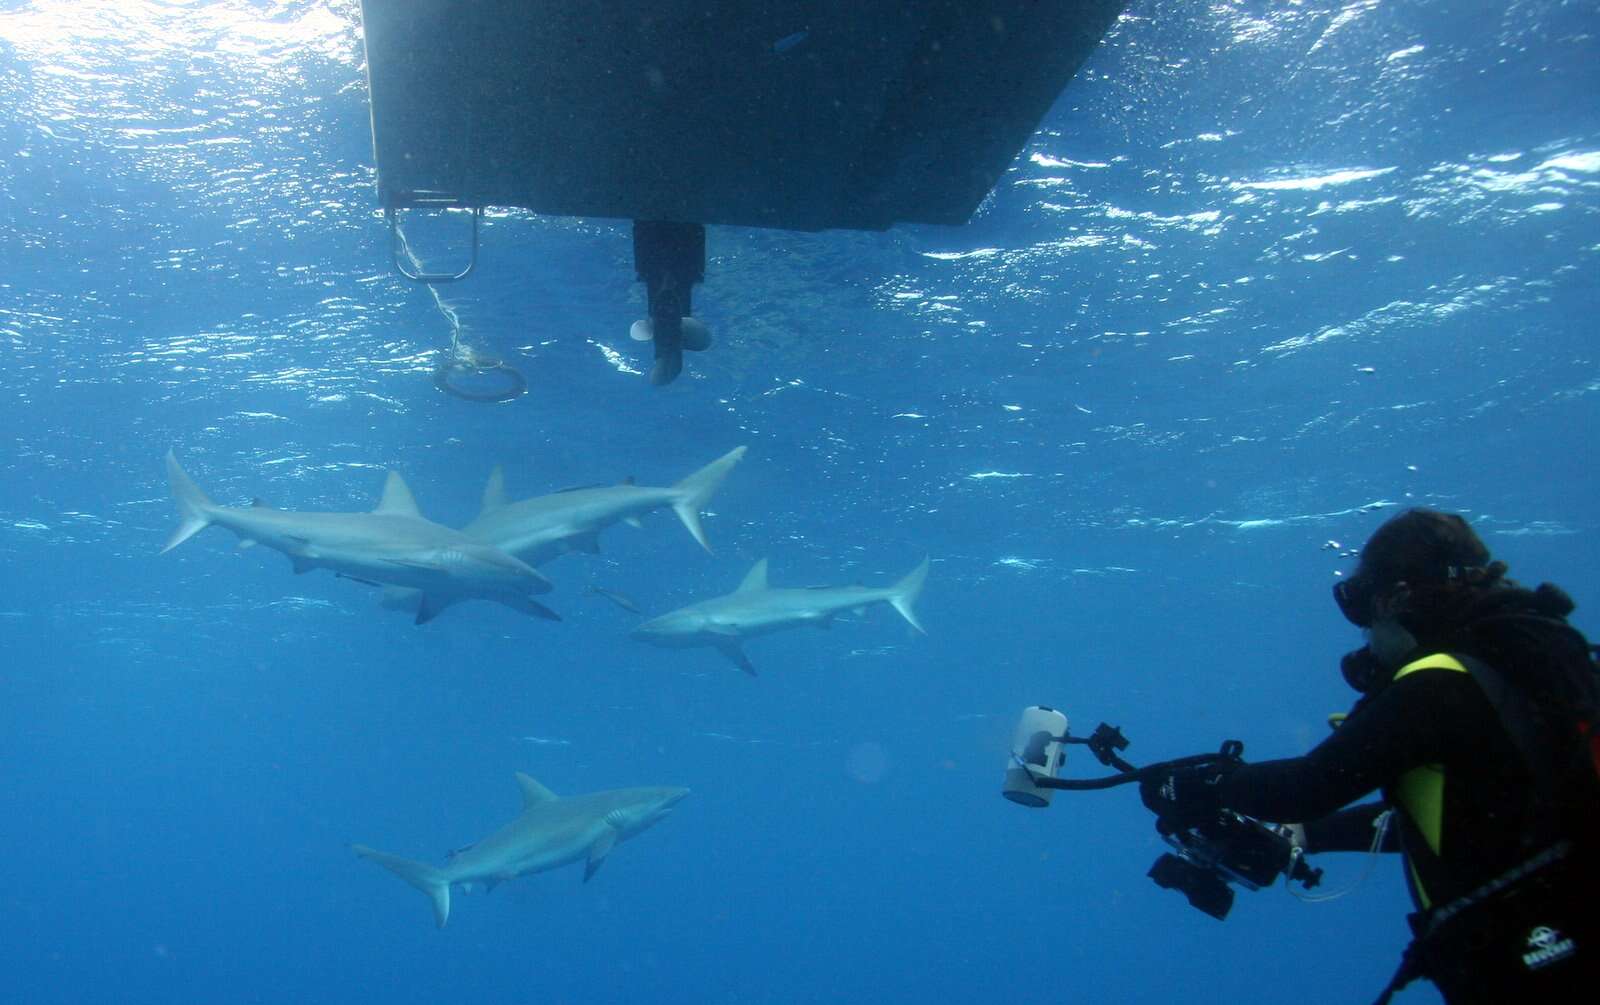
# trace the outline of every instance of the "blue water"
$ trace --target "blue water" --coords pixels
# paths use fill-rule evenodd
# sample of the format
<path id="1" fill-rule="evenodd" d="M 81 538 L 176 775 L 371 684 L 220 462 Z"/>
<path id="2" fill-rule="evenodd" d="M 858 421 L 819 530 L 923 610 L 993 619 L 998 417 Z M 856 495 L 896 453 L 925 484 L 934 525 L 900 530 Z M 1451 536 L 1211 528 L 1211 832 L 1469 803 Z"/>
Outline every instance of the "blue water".
<path id="1" fill-rule="evenodd" d="M 1162 846 L 1131 790 L 1061 795 L 1049 810 L 1025 810 L 998 797 L 1006 746 L 1018 709 L 1039 701 L 1066 709 L 1077 731 L 1120 723 L 1136 762 L 1203 751 L 1236 736 L 1254 759 L 1304 752 L 1348 702 L 1336 658 L 1357 642 L 1327 597 L 1340 557 L 1400 504 L 1464 511 L 1520 579 L 1565 584 L 1594 632 L 1600 285 L 1600 14 L 1592 3 L 1134 3 L 968 227 L 809 235 L 711 229 L 709 275 L 696 304 L 721 341 L 669 389 L 650 389 L 626 326 L 643 311 L 623 222 L 493 215 L 479 275 L 445 293 L 467 341 L 521 368 L 531 390 L 511 405 L 470 404 L 438 393 L 428 372 L 452 325 L 425 290 L 393 277 L 375 200 L 357 8 L 329 0 L 41 0 L 0 10 L 0 339 L 5 346 L 0 508 L 0 985 L 14 1002 L 615 1002 L 1364 1001 L 1384 984 L 1405 938 L 1402 875 L 1389 859 L 1341 900 L 1304 905 L 1277 889 L 1243 895 L 1221 924 L 1144 878 Z M 403 472 L 430 518 L 464 524 L 496 462 L 517 497 L 627 477 L 663 485 L 742 443 L 750 452 L 710 506 L 707 556 L 668 514 L 606 532 L 604 553 L 550 563 L 558 625 L 479 602 L 417 629 L 357 584 L 309 573 L 214 529 L 158 558 L 175 520 L 160 459 L 170 446 L 218 502 L 332 510 L 369 509 L 389 467 Z M 433 861 L 512 816 L 519 769 L 563 793 L 658 783 L 694 789 L 670 819 L 620 847 L 588 885 L 574 866 L 458 900 L 449 927 L 435 930 L 424 898 L 348 850 L 354 841 Z M 626 638 L 637 618 L 582 588 L 617 589 L 653 614 L 728 590 L 764 555 L 776 585 L 889 581 L 932 556 L 919 638 L 888 609 L 750 643 L 754 680 L 706 650 L 656 651 Z M 1329 889 L 1361 878 L 1361 856 L 1324 856 Z"/>

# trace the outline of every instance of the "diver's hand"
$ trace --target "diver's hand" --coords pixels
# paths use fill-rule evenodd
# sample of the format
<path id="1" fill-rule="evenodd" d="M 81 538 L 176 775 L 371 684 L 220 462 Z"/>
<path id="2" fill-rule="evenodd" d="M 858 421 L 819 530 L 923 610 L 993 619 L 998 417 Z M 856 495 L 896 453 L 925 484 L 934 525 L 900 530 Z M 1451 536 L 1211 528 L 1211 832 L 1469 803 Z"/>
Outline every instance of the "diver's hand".
<path id="1" fill-rule="evenodd" d="M 1140 795 L 1144 805 L 1169 827 L 1180 829 L 1214 819 L 1222 807 L 1220 792 L 1222 781 L 1239 765 L 1232 761 L 1155 771 L 1140 782 Z"/>

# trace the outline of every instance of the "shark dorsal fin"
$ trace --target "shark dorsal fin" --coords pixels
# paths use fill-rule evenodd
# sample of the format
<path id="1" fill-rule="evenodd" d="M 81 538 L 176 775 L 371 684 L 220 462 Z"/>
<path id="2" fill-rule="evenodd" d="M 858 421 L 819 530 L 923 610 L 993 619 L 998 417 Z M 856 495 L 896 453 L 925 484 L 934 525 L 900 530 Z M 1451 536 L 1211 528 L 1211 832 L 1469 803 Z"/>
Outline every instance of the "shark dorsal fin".
<path id="1" fill-rule="evenodd" d="M 515 777 L 523 796 L 524 809 L 530 808 L 541 803 L 552 801 L 558 798 L 554 793 L 532 777 L 522 772 L 517 772 Z"/>
<path id="2" fill-rule="evenodd" d="M 398 472 L 390 471 L 387 476 L 381 500 L 373 512 L 377 514 L 400 516 L 421 517 L 421 513 L 409 488 Z"/>
<path id="3" fill-rule="evenodd" d="M 741 593 L 768 589 L 767 559 L 763 558 L 756 563 L 741 583 L 736 591 Z"/>
<path id="4" fill-rule="evenodd" d="M 480 516 L 486 515 L 492 511 L 504 507 L 507 503 L 503 469 L 500 465 L 496 465 L 490 474 L 483 493 Z"/>

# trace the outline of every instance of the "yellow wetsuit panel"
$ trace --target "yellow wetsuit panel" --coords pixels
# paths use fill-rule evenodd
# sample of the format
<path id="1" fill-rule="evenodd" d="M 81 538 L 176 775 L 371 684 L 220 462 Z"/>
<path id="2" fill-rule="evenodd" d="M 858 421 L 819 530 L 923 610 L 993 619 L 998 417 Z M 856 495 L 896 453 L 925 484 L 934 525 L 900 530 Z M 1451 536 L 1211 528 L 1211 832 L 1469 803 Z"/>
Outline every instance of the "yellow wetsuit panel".
<path id="1" fill-rule="evenodd" d="M 1445 775 L 1442 765 L 1430 764 L 1411 769 L 1400 778 L 1395 789 L 1396 801 L 1420 832 L 1434 856 L 1440 857 L 1444 806 Z M 1401 667 L 1394 676 L 1395 681 L 1413 672 L 1428 669 L 1446 669 L 1466 673 L 1468 668 L 1449 654 L 1439 653 L 1416 660 Z M 1412 884 L 1424 908 L 1430 906 L 1428 896 L 1412 863 Z"/>

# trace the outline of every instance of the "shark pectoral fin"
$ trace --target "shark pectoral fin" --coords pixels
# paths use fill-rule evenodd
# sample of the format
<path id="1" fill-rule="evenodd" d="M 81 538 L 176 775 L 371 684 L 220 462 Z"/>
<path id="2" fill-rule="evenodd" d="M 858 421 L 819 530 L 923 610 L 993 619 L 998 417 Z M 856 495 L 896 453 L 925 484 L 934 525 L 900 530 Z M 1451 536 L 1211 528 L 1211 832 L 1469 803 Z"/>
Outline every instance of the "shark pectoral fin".
<path id="1" fill-rule="evenodd" d="M 601 551 L 598 531 L 575 536 L 570 539 L 570 546 L 572 550 L 578 551 L 588 554 L 599 555 Z"/>
<path id="2" fill-rule="evenodd" d="M 527 601 L 525 610 L 540 618 L 559 622 L 563 620 L 561 616 L 553 610 L 543 605 L 533 601 Z"/>
<path id="3" fill-rule="evenodd" d="M 351 848 L 358 856 L 378 863 L 430 897 L 433 907 L 437 926 L 443 928 L 447 922 L 450 909 L 450 885 L 445 873 L 433 866 L 377 851 L 366 846 L 357 844 Z"/>
<path id="4" fill-rule="evenodd" d="M 498 599 L 505 605 L 520 612 L 544 619 L 555 621 L 563 621 L 562 617 L 557 613 L 544 605 L 525 597 L 507 597 Z"/>
<path id="5" fill-rule="evenodd" d="M 318 552 L 313 548 L 309 539 L 295 536 L 286 536 L 285 541 L 293 550 L 287 550 L 283 552 L 290 560 L 293 572 L 298 575 L 307 572 L 316 567 L 315 560 L 320 557 Z"/>
<path id="6" fill-rule="evenodd" d="M 431 621 L 456 600 L 454 596 L 445 596 L 423 593 L 418 606 L 414 624 L 421 625 Z"/>
<path id="7" fill-rule="evenodd" d="M 551 790 L 524 772 L 516 772 L 515 777 L 523 797 L 524 810 L 540 804 L 557 800 L 559 797 Z"/>
<path id="8" fill-rule="evenodd" d="M 606 856 L 616 844 L 617 830 L 608 826 L 599 838 L 590 847 L 583 881 L 587 883 L 603 863 Z"/>
<path id="9" fill-rule="evenodd" d="M 719 651 L 745 673 L 753 677 L 757 675 L 754 667 L 743 650 L 737 637 L 729 637 L 720 641 L 717 646 Z"/>
<path id="10" fill-rule="evenodd" d="M 643 525 L 642 521 L 636 516 L 624 517 L 622 522 L 635 529 L 642 529 Z"/>

